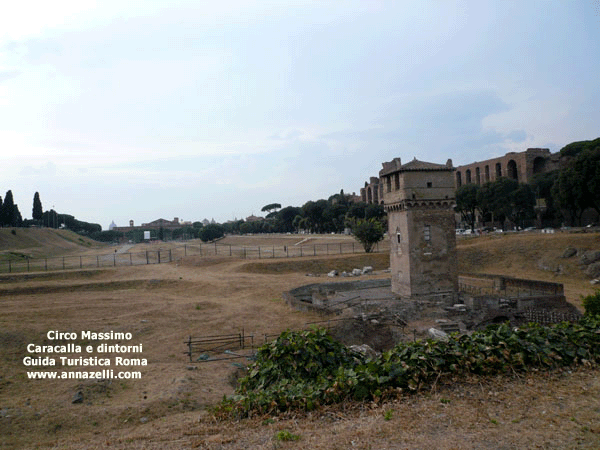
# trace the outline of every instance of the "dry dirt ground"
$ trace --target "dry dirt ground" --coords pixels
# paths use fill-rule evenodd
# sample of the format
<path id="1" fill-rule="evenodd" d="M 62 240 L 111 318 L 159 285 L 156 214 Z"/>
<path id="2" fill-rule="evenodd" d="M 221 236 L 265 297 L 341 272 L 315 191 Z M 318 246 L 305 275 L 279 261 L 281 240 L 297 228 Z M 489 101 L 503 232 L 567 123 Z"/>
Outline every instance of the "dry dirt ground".
<path id="1" fill-rule="evenodd" d="M 596 368 L 457 381 L 417 395 L 403 396 L 382 404 L 346 404 L 303 415 L 224 422 L 215 421 L 209 411 L 224 395 L 231 394 L 238 367 L 230 361 L 190 363 L 185 353 L 187 336 L 245 332 L 254 334 L 257 343 L 266 334 L 276 334 L 286 329 L 300 329 L 321 317 L 292 310 L 280 299 L 283 291 L 320 280 L 305 274 L 323 274 L 332 269 L 370 264 L 378 268 L 386 265 L 385 254 L 262 261 L 191 257 L 169 264 L 64 272 L 34 276 L 18 275 L 0 276 L 0 445 L 4 448 L 112 448 L 133 449 L 226 448 L 371 449 L 572 448 L 600 448 L 600 382 Z M 125 368 L 142 373 L 142 379 L 105 381 L 57 380 L 32 380 L 27 377 L 28 368 L 22 362 L 28 344 L 49 345 L 48 330 L 64 332 L 131 332 L 133 338 L 120 344 L 143 345 L 141 357 L 147 359 L 148 366 Z M 515 236 L 480 238 L 459 242 L 459 263 L 462 270 L 487 269 L 491 272 L 564 282 L 569 300 L 579 303 L 579 296 L 593 291 L 574 261 L 559 260 L 560 252 L 568 245 L 588 249 L 600 249 L 599 235 L 539 236 Z M 538 259 L 555 257 L 563 266 L 561 274 L 537 269 Z M 72 403 L 77 392 L 82 392 L 82 403 Z M 72 343 L 89 344 L 79 338 Z"/>

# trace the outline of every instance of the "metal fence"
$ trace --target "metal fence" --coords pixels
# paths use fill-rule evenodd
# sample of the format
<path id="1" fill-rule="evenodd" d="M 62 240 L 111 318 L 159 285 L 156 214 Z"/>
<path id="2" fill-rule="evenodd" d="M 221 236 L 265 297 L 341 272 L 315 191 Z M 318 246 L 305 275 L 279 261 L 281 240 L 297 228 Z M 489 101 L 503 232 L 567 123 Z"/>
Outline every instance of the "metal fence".
<path id="1" fill-rule="evenodd" d="M 154 264 L 176 261 L 188 256 L 223 256 L 247 259 L 259 259 L 305 257 L 364 253 L 363 247 L 357 242 L 315 244 L 311 245 L 247 246 L 239 246 L 227 244 L 220 244 L 215 242 L 206 244 L 185 244 L 166 249 L 147 250 L 140 252 L 116 252 L 99 255 L 78 255 L 43 258 L 29 258 L 25 257 L 0 261 L 0 273 L 8 273 L 31 272 L 126 266 Z M 380 251 L 377 245 L 374 252 Z"/>

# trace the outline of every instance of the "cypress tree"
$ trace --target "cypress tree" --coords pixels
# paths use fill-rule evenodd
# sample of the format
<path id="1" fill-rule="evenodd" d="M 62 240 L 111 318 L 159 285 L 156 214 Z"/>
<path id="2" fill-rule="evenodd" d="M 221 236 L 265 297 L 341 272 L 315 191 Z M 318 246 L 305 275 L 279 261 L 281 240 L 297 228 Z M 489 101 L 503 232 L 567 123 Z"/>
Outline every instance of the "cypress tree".
<path id="1" fill-rule="evenodd" d="M 42 205 L 39 194 L 38 192 L 35 192 L 33 202 L 32 216 L 33 220 L 39 221 L 42 219 L 43 215 L 43 210 Z"/>
<path id="2" fill-rule="evenodd" d="M 1 215 L 0 219 L 3 226 L 11 226 L 13 221 L 14 211 L 14 203 L 12 191 L 8 190 L 5 196 L 4 203 L 2 207 Z"/>

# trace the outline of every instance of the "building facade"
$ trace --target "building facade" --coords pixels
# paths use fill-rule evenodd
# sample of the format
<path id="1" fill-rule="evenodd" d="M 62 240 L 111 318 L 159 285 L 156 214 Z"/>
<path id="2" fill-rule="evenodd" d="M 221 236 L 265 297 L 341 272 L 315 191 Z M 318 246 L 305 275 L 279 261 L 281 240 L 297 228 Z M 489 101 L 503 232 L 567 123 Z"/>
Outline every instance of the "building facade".
<path id="1" fill-rule="evenodd" d="M 499 178 L 503 177 L 515 180 L 521 183 L 530 183 L 535 175 L 545 173 L 559 168 L 560 162 L 560 153 L 551 154 L 547 148 L 530 148 L 523 152 L 510 152 L 501 157 L 473 163 L 457 167 L 455 175 L 456 179 L 455 183 L 457 188 L 467 184 L 476 184 L 480 185 L 498 180 Z"/>
<path id="2" fill-rule="evenodd" d="M 380 182 L 383 188 L 383 204 L 388 216 L 388 232 L 390 239 L 390 260 L 392 291 L 401 297 L 447 300 L 455 300 L 458 289 L 458 279 L 456 257 L 455 213 L 455 174 L 451 159 L 444 165 L 415 160 L 403 165 L 399 157 L 389 162 L 385 162 L 379 174 Z"/>
<path id="3" fill-rule="evenodd" d="M 361 201 L 368 204 L 381 204 L 383 196 L 383 186 L 380 182 L 380 179 L 377 177 L 370 177 L 370 181 L 365 183 L 364 187 L 360 189 L 360 193 Z"/>

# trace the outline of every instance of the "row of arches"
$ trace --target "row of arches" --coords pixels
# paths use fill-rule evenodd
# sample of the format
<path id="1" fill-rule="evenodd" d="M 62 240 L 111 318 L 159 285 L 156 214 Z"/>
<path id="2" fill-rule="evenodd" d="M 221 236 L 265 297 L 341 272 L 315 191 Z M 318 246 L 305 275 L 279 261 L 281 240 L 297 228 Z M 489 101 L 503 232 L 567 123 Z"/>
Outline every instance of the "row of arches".
<path id="1" fill-rule="evenodd" d="M 494 181 L 502 177 L 506 177 L 521 182 L 528 182 L 528 180 L 522 178 L 533 175 L 544 173 L 547 168 L 547 158 L 538 155 L 530 164 L 526 162 L 527 166 L 524 172 L 515 159 L 510 159 L 504 167 L 502 162 L 498 162 L 490 164 L 485 164 L 484 166 L 470 167 L 462 171 L 458 170 L 456 173 L 456 186 L 459 187 L 463 185 L 472 183 L 480 185 L 490 181 Z"/>
<path id="2" fill-rule="evenodd" d="M 379 183 L 374 185 L 367 185 L 365 188 L 361 189 L 361 193 L 362 201 L 369 204 L 380 204 L 380 187 Z"/>
<path id="3" fill-rule="evenodd" d="M 490 181 L 494 181 L 504 176 L 514 180 L 519 181 L 519 172 L 516 160 L 510 159 L 504 169 L 499 161 L 491 167 L 487 163 L 483 168 L 477 167 L 473 170 L 469 168 L 464 171 L 464 181 L 463 178 L 463 174 L 460 170 L 456 172 L 456 184 L 458 188 L 464 184 L 475 184 L 480 185 Z"/>

